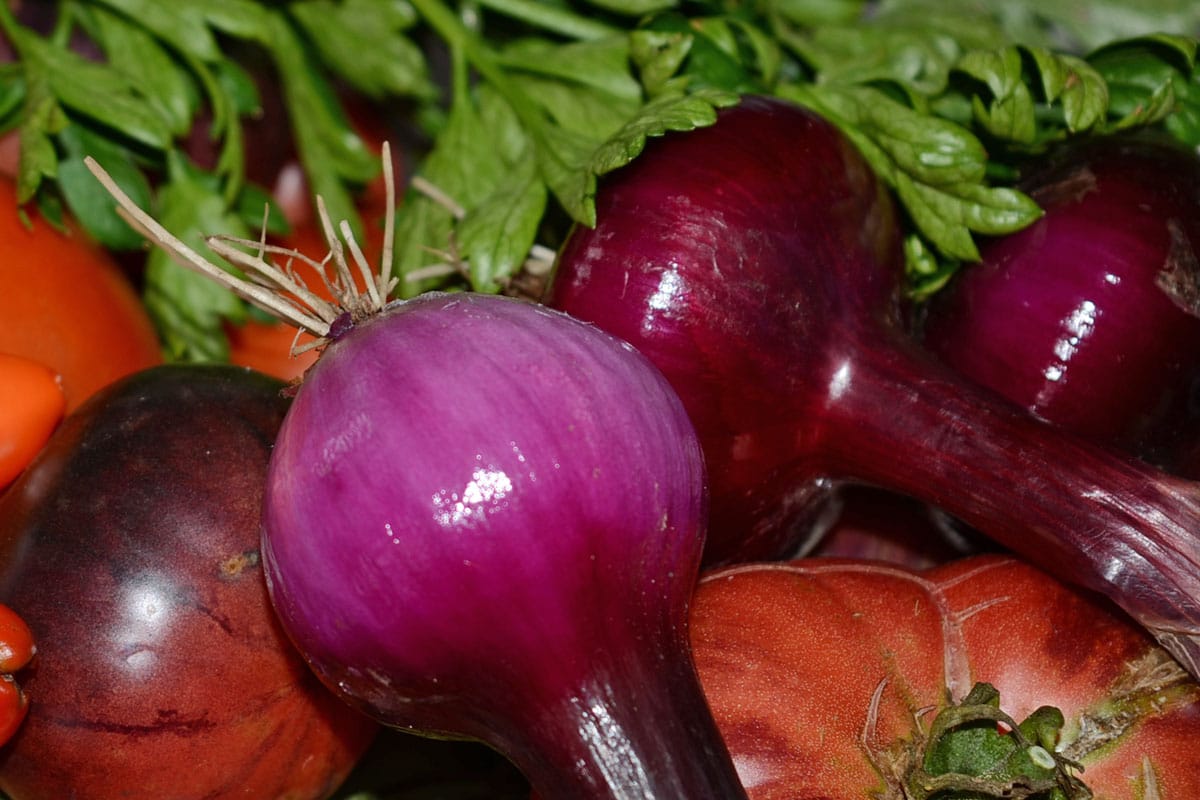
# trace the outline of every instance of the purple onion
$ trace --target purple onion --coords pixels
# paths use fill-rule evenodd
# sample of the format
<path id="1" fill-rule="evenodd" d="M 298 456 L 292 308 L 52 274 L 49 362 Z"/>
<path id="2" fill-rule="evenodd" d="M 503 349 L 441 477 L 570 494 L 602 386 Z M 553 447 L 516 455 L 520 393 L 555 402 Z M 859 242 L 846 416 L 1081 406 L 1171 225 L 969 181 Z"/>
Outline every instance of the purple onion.
<path id="1" fill-rule="evenodd" d="M 1191 402 L 1200 377 L 1200 262 L 1194 248 L 1200 244 L 1200 157 L 1173 143 L 1113 136 L 1071 147 L 1030 171 L 1020 185 L 1041 204 L 1046 214 L 1029 228 L 984 244 L 982 264 L 968 266 L 928 305 L 924 343 L 959 372 L 1005 395 L 1043 419 L 1163 464 L 1177 460 L 1179 446 L 1196 438 L 1196 411 Z"/>
<path id="2" fill-rule="evenodd" d="M 627 344 L 565 315 L 531 303 L 491 296 L 430 294 L 395 304 L 337 337 L 304 379 L 279 435 L 270 466 L 263 521 L 264 561 L 272 598 L 285 628 L 318 675 L 346 700 L 387 725 L 433 735 L 479 739 L 508 756 L 545 798 L 736 798 L 745 796 L 699 687 L 688 648 L 686 616 L 703 546 L 706 497 L 702 454 L 685 410 L 661 374 Z"/>
<path id="3" fill-rule="evenodd" d="M 825 485 L 857 481 L 901 492 L 944 510 L 1059 576 L 1105 593 L 1160 639 L 1195 675 L 1200 667 L 1200 487 L 1053 427 L 949 369 L 911 339 L 900 318 L 903 257 L 893 206 L 866 164 L 845 137 L 816 114 L 778 100 L 749 98 L 722 113 L 714 126 L 656 139 L 633 163 L 609 176 L 596 196 L 598 225 L 577 228 L 561 252 L 547 302 L 627 340 L 657 364 L 676 389 L 697 428 L 709 467 L 711 506 L 709 563 L 779 555 L 810 534 L 804 526 Z"/>

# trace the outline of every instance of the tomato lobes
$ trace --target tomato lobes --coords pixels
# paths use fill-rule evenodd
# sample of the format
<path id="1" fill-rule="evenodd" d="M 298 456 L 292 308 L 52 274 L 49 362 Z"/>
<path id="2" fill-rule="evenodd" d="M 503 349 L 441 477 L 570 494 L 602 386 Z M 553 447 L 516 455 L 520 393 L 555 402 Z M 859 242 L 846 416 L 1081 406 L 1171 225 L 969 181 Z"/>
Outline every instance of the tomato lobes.
<path id="1" fill-rule="evenodd" d="M 900 787 L 937 711 L 963 698 L 980 681 L 997 687 L 1001 710 L 1020 722 L 1044 704 L 1061 709 L 1066 721 L 1055 749 L 1085 767 L 1079 776 L 1099 798 L 1126 800 L 1144 797 L 1147 779 L 1173 788 L 1166 796 L 1200 797 L 1200 753 L 1193 744 L 1200 735 L 1200 687 L 1140 629 L 1104 602 L 1059 584 L 1032 567 L 1004 556 L 980 556 L 922 572 L 875 562 L 818 560 L 734 567 L 708 574 L 693 599 L 691 634 L 697 667 L 708 698 L 752 800 L 795 798 L 798 786 L 815 796 L 849 800 Z"/>

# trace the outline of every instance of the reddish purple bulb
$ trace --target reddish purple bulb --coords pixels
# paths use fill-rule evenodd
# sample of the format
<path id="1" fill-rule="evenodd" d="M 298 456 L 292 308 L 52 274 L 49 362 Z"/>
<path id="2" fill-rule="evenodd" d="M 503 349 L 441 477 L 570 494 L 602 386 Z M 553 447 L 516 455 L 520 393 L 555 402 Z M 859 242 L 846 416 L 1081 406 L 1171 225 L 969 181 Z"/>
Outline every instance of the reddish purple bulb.
<path id="1" fill-rule="evenodd" d="M 1194 248 L 1200 240 L 1200 161 L 1195 154 L 1170 144 L 1128 139 L 1104 139 L 1042 166 L 1023 183 L 1046 211 L 1044 217 L 1029 228 L 985 245 L 982 264 L 966 267 L 957 280 L 931 303 L 924 332 L 927 345 L 958 371 L 999 392 L 1044 419 L 1081 434 L 1165 464 L 1175 461 L 1174 449 L 1196 425 L 1190 397 L 1200 375 L 1200 321 L 1195 314 L 1200 266 Z"/>

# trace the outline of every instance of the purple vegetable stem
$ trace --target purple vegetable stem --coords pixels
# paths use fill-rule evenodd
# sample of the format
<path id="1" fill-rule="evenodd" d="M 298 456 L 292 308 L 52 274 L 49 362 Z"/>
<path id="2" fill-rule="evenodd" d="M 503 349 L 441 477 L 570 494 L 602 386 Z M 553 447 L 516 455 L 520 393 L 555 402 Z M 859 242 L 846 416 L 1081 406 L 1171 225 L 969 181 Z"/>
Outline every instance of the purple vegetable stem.
<path id="1" fill-rule="evenodd" d="M 1200 674 L 1200 542 L 1196 535 L 1200 512 L 1200 487 L 1078 437 L 1053 431 L 1049 425 L 967 383 L 903 336 L 893 336 L 888 347 L 854 348 L 846 336 L 847 358 L 833 360 L 826 380 L 831 401 L 822 447 L 826 472 L 899 490 L 945 509 L 1007 547 L 1060 576 L 1114 598 L 1194 674 Z"/>

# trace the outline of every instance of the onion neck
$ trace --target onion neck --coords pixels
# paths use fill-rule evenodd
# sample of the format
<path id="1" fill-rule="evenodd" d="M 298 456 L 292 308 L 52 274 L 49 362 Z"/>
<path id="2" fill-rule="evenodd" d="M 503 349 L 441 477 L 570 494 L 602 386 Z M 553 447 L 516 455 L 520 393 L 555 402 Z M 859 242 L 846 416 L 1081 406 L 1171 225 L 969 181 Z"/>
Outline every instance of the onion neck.
<path id="1" fill-rule="evenodd" d="M 508 737 L 496 744 L 527 777 L 540 800 L 660 800 L 665 797 L 692 800 L 745 800 L 746 796 L 688 657 L 678 658 L 626 666 L 619 674 L 598 674 L 577 688 L 528 711 L 528 723 L 509 728 L 520 733 L 520 738 Z"/>
<path id="2" fill-rule="evenodd" d="M 843 331 L 845 359 L 833 358 L 824 416 L 823 452 L 832 475 L 898 490 L 947 511 L 1022 556 L 1058 576 L 1103 593 L 1146 628 L 1194 675 L 1200 674 L 1200 493 L 1197 486 L 1042 423 L 1012 404 L 958 376 L 899 332 L 874 330 L 868 342 Z"/>

